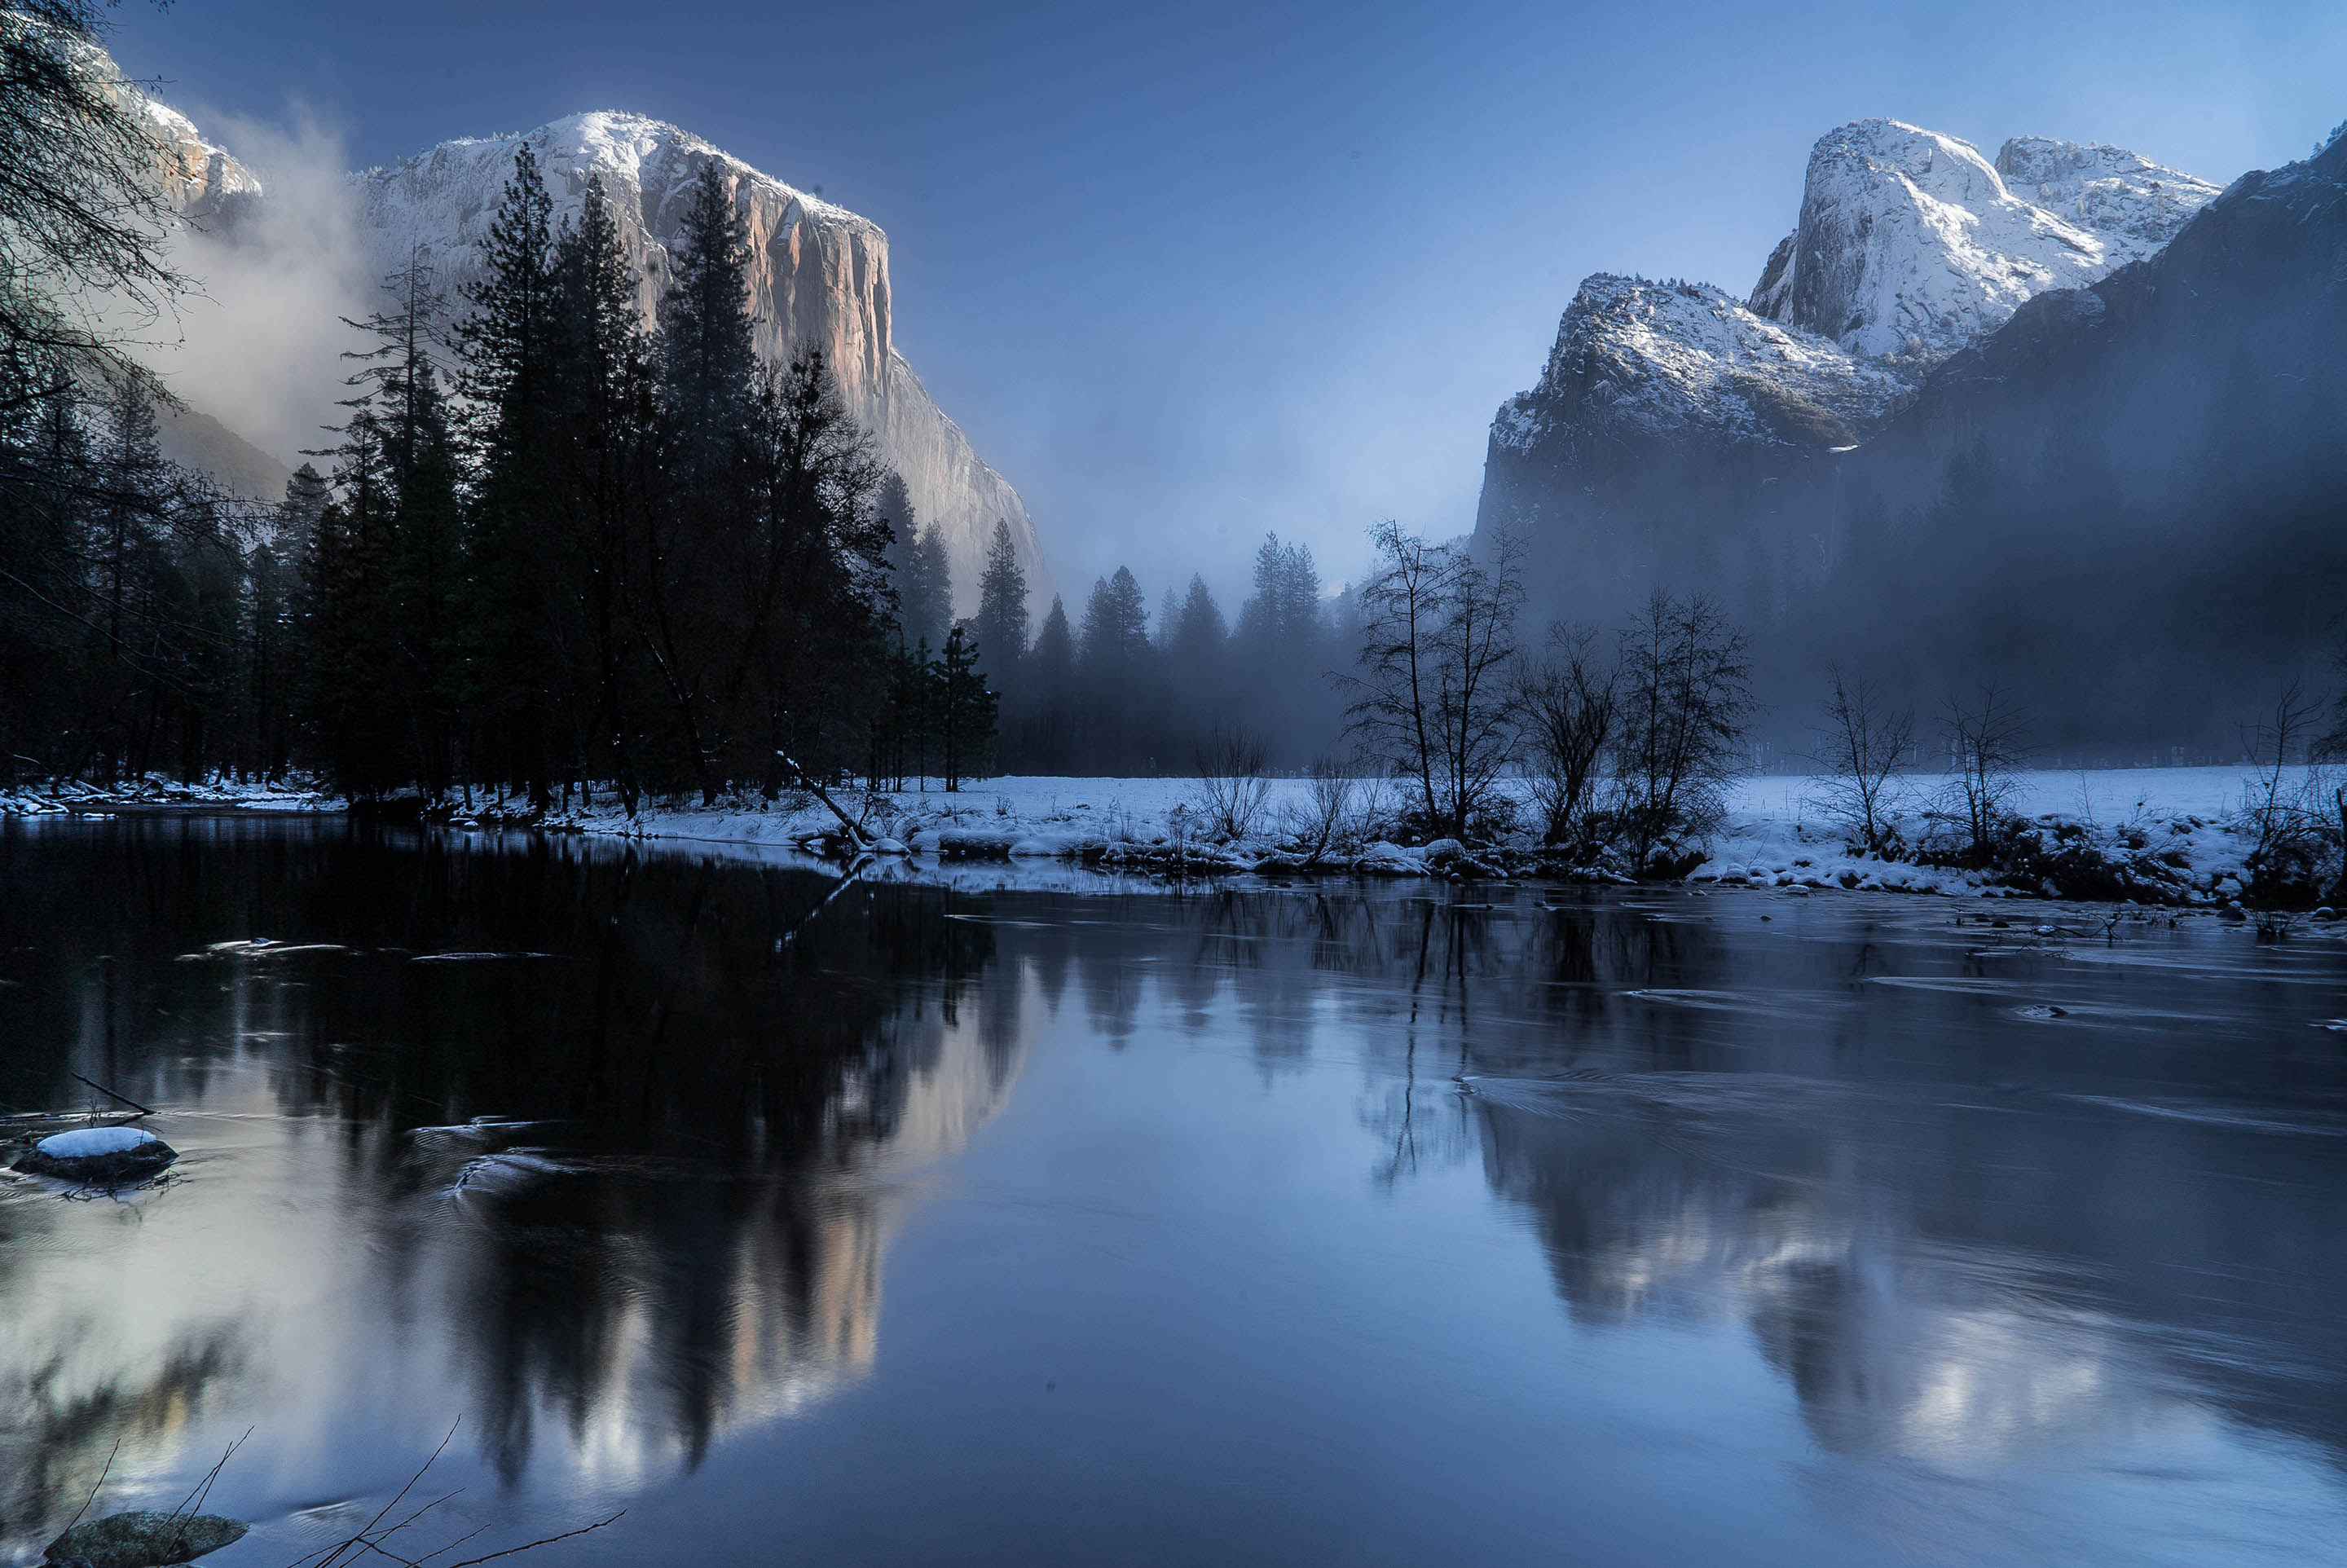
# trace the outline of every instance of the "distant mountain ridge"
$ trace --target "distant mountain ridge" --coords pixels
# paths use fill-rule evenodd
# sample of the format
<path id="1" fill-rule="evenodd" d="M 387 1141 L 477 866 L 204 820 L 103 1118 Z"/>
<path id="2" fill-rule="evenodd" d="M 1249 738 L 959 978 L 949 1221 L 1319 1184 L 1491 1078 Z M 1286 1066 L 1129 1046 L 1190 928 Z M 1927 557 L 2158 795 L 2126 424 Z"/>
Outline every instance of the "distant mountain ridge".
<path id="1" fill-rule="evenodd" d="M 1832 340 L 1854 354 L 1936 361 L 1993 331 L 2025 300 L 2048 289 L 2081 286 L 2158 250 L 2219 189 L 2121 149 L 2031 137 L 2007 140 L 1993 166 L 1968 142 L 1895 120 L 1856 121 L 1821 137 L 1809 158 L 1798 227 L 1774 250 L 1747 303 L 1758 314 Z"/>

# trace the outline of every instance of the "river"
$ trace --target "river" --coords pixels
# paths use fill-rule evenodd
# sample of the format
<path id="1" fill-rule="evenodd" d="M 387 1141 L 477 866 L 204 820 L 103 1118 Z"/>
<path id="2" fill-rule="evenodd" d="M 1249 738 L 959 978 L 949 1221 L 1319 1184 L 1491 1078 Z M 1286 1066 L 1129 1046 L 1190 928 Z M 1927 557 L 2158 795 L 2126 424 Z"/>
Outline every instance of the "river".
<path id="1" fill-rule="evenodd" d="M 0 1561 L 31 1561 L 106 1472 L 97 1512 L 177 1502 L 243 1433 L 207 1502 L 255 1526 L 208 1565 L 283 1565 L 364 1525 L 447 1438 L 414 1499 L 456 1493 L 401 1538 L 421 1551 L 479 1529 L 460 1558 L 623 1514 L 528 1558 L 539 1563 L 2194 1564 L 2347 1561 L 2347 950 L 2324 937 L 2270 943 L 2210 917 L 2104 922 L 2078 907 L 1871 896 L 1310 882 L 1096 890 L 837 880 L 815 866 L 584 840 L 401 830 L 342 819 L 133 815 L 0 825 L 0 1101 L 15 1111 L 105 1104 L 75 1073 L 141 1102 L 181 1158 L 154 1186 L 99 1195 L 16 1174 L 0 1180 Z"/>

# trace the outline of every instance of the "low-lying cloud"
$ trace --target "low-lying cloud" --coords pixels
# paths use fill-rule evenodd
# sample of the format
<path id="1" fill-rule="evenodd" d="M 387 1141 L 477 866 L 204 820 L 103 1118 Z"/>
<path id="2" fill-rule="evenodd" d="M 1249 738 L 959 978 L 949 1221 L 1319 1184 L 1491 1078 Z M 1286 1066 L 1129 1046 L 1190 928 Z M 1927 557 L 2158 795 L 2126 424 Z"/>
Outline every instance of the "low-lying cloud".
<path id="1" fill-rule="evenodd" d="M 140 355 L 180 398 L 291 467 L 333 438 L 322 427 L 339 423 L 349 364 L 339 356 L 360 343 L 343 319 L 361 317 L 374 308 L 375 282 L 359 232 L 357 197 L 348 182 L 343 138 L 306 114 L 295 113 L 289 126 L 227 118 L 203 123 L 205 136 L 224 146 L 261 181 L 264 194 L 224 222 L 183 230 L 171 241 L 170 258 L 198 286 L 150 337 Z"/>

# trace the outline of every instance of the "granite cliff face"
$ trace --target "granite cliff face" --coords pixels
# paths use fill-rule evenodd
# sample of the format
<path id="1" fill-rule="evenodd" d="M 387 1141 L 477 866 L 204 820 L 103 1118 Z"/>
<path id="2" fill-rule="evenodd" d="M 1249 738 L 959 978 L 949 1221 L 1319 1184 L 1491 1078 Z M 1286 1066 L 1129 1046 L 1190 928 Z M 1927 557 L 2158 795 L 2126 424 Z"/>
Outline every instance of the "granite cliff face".
<path id="1" fill-rule="evenodd" d="M 354 176 L 365 235 L 382 272 L 401 265 L 417 249 L 431 259 L 455 313 L 464 287 L 480 275 L 479 251 L 522 143 L 538 156 L 558 221 L 579 211 L 589 177 L 600 173 L 639 284 L 639 302 L 650 324 L 669 279 L 670 251 L 700 171 L 713 161 L 730 185 L 747 230 L 755 343 L 763 360 L 779 365 L 806 348 L 823 351 L 847 403 L 904 478 L 920 520 L 946 534 L 958 609 L 975 609 L 978 579 L 996 519 L 1008 520 L 1035 595 L 1048 596 L 1051 582 L 1032 522 L 1013 487 L 979 458 L 960 429 L 939 410 L 893 343 L 888 247 L 887 234 L 866 219 L 773 179 L 676 127 L 634 115 L 596 111 L 557 121 L 523 135 L 449 141 L 401 162 Z"/>
<path id="2" fill-rule="evenodd" d="M 185 116 L 142 94 L 138 95 L 140 110 L 156 144 L 158 178 L 167 200 L 187 220 L 199 228 L 214 229 L 231 225 L 246 204 L 260 200 L 264 191 L 261 181 L 222 148 L 206 141 Z"/>

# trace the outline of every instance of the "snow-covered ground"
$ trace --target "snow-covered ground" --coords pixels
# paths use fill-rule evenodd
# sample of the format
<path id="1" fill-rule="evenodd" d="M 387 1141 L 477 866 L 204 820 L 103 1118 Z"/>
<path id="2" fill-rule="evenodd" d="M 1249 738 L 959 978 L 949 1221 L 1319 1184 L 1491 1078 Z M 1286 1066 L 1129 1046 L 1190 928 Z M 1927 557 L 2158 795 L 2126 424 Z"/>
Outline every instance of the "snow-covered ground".
<path id="1" fill-rule="evenodd" d="M 1193 778 L 1024 777 L 987 779 L 951 794 L 938 789 L 834 796 L 887 850 L 922 859 L 1075 860 L 1112 868 L 1181 866 L 1199 872 L 1296 869 L 1295 832 L 1309 815 L 1310 785 L 1301 779 L 1269 780 L 1251 829 L 1234 841 L 1206 829 L 1203 785 Z M 2232 825 L 2253 785 L 2252 769 L 2229 767 L 2027 773 L 2019 776 L 2012 807 L 2040 823 L 2049 855 L 2081 845 L 2123 871 L 2132 865 L 2173 895 L 2223 904 L 2236 893 L 2247 843 Z M 1696 882 L 2003 896 L 2052 889 L 2014 886 L 2011 876 L 1853 856 L 1824 805 L 1824 780 L 1767 774 L 1741 781 L 1731 793 L 1727 825 L 1707 840 L 1707 857 L 1688 875 Z M 630 821 L 613 808 L 571 813 L 569 825 L 624 836 L 783 847 L 836 832 L 837 821 L 822 804 L 791 796 L 771 807 L 753 802 L 646 810 Z M 1443 847 L 1403 845 L 1371 836 L 1327 852 L 1330 866 L 1382 874 L 1435 874 L 1450 857 Z M 1891 808 L 1912 842 L 1948 792 L 1949 779 L 1925 774 L 1898 781 Z M 2304 770 L 2291 770 L 2290 786 L 2304 783 Z M 1389 784 L 1382 804 L 1398 804 Z"/>

